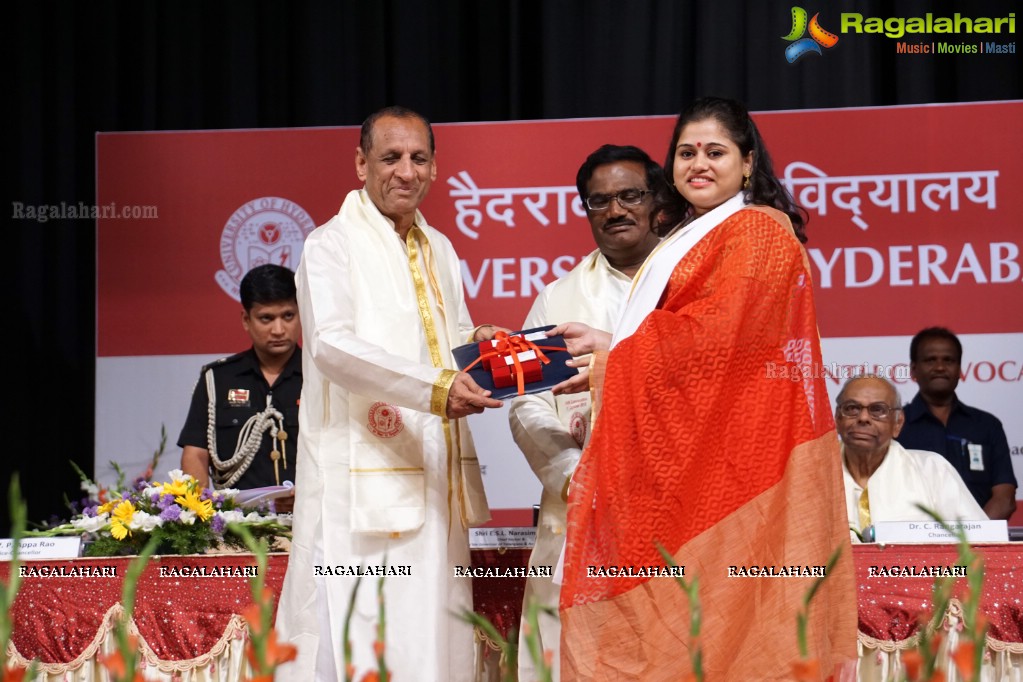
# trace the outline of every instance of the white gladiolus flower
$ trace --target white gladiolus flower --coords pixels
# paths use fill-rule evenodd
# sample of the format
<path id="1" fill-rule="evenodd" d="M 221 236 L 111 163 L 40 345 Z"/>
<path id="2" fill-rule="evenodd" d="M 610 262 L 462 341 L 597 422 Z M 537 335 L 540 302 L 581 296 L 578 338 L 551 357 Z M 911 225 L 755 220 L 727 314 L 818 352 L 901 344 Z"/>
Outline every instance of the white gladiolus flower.
<path id="1" fill-rule="evenodd" d="M 217 515 L 223 519 L 225 523 L 237 523 L 245 520 L 245 515 L 240 511 L 236 509 L 232 510 L 226 510 L 217 512 Z"/>
<path id="2" fill-rule="evenodd" d="M 110 516 L 107 512 L 94 517 L 87 517 L 83 516 L 72 520 L 70 524 L 84 532 L 97 532 L 108 524 Z"/>
<path id="3" fill-rule="evenodd" d="M 175 469 L 168 472 L 168 476 L 169 476 L 172 482 L 181 481 L 189 481 L 194 480 L 192 476 L 184 473 L 181 469 Z"/>
<path id="4" fill-rule="evenodd" d="M 131 530 L 142 530 L 146 532 L 150 532 L 163 524 L 163 520 L 158 516 L 149 514 L 142 511 L 136 511 L 128 525 Z"/>

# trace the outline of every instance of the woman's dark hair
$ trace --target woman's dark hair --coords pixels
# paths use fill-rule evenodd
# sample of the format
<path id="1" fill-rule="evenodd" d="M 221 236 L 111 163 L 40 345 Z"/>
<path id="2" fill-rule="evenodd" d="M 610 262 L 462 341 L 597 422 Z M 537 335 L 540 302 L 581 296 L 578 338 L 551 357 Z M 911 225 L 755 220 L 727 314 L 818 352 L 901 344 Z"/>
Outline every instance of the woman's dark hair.
<path id="1" fill-rule="evenodd" d="M 673 173 L 675 150 L 683 128 L 690 123 L 713 119 L 723 127 L 733 142 L 738 146 L 743 157 L 752 152 L 752 168 L 748 186 L 743 190 L 749 203 L 776 208 L 789 216 L 798 239 L 804 243 L 808 240 L 803 229 L 808 219 L 806 211 L 795 203 L 788 191 L 775 176 L 771 159 L 759 131 L 744 105 L 734 100 L 715 97 L 705 97 L 695 101 L 684 110 L 677 119 L 664 167 L 665 177 L 670 187 L 675 188 Z M 681 219 L 692 207 L 676 189 L 674 193 L 676 205 L 668 211 Z"/>

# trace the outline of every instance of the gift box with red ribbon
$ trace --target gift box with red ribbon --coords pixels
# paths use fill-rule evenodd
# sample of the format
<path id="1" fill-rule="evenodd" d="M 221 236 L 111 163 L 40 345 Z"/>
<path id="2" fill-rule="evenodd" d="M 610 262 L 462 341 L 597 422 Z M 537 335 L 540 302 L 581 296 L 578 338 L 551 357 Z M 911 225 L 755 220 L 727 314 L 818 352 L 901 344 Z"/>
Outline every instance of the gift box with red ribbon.
<path id="1" fill-rule="evenodd" d="M 521 374 L 523 384 L 539 381 L 543 378 L 541 361 L 537 356 L 535 351 L 527 351 L 518 353 L 500 358 L 492 358 L 490 364 L 490 370 L 495 387 L 502 388 L 516 385 Z"/>
<path id="2" fill-rule="evenodd" d="M 451 350 L 459 368 L 473 378 L 479 386 L 491 392 L 492 397 L 499 399 L 545 391 L 576 374 L 578 370 L 565 364 L 570 357 L 565 347 L 565 340 L 559 336 L 548 337 L 547 333 L 554 325 L 514 332 L 497 331 L 493 340 L 463 345 Z"/>
<path id="3" fill-rule="evenodd" d="M 544 332 L 514 334 L 498 331 L 493 340 L 478 343 L 479 356 L 477 361 L 490 373 L 495 388 L 517 387 L 517 394 L 522 395 L 527 384 L 543 380 L 543 365 L 551 362 L 544 353 L 543 349 L 560 350 L 560 347 L 540 346 L 535 341 L 545 342 L 547 338 Z"/>
<path id="4" fill-rule="evenodd" d="M 509 350 L 515 348 L 520 352 L 531 351 L 537 342 L 545 342 L 547 337 L 543 332 L 509 334 L 505 332 L 497 332 L 495 339 L 478 343 L 480 362 L 485 369 L 491 372 L 501 364 L 500 359 L 505 358 L 510 358 Z"/>

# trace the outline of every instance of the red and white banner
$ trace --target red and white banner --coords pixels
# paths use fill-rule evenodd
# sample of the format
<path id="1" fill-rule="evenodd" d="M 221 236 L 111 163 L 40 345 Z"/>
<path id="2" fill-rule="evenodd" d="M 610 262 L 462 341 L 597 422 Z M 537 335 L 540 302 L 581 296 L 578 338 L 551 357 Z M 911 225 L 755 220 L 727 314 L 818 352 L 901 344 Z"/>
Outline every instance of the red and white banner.
<path id="1" fill-rule="evenodd" d="M 1013 151 L 1023 147 L 1023 102 L 761 113 L 755 116 L 781 178 L 810 214 L 808 252 L 813 266 L 826 368 L 836 389 L 844 377 L 866 368 L 891 373 L 906 401 L 916 393 L 908 377 L 908 339 L 924 326 L 945 325 L 961 335 L 965 347 L 960 398 L 1001 417 L 1006 424 L 1018 479 L 1023 483 L 1023 427 L 1012 417 L 1023 412 L 1023 306 L 1021 239 L 1023 164 Z M 97 475 L 105 476 L 105 461 L 143 462 L 152 451 L 161 423 L 176 440 L 201 363 L 248 347 L 237 300 L 237 282 L 251 266 L 270 261 L 296 268 L 305 234 L 334 215 L 348 190 L 359 187 L 353 165 L 359 129 L 351 128 L 100 134 L 97 139 L 98 204 L 156 210 L 111 212 L 149 217 L 100 219 L 98 235 Z M 583 159 L 603 143 L 635 144 L 662 161 L 675 118 L 662 117 L 435 125 L 438 177 L 421 209 L 430 223 L 450 236 L 461 258 L 470 311 L 476 321 L 519 327 L 537 292 L 595 247 L 573 181 Z M 493 506 L 510 509 L 527 508 L 539 498 L 539 488 L 511 440 L 503 412 L 472 418 L 474 432 L 486 431 L 484 462 Z M 177 453 L 172 447 L 166 465 L 176 465 Z"/>

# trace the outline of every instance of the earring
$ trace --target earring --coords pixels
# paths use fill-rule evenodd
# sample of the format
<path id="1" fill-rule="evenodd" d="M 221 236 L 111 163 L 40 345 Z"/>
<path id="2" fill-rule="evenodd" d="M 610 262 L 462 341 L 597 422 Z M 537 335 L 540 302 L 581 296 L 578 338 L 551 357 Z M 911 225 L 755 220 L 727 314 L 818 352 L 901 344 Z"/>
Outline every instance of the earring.
<path id="1" fill-rule="evenodd" d="M 748 189 L 750 180 L 750 174 L 748 173 L 744 175 L 744 181 L 742 187 L 743 190 Z"/>

